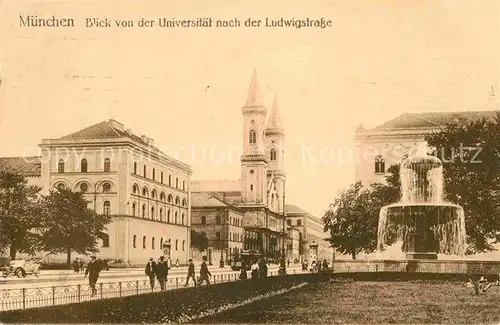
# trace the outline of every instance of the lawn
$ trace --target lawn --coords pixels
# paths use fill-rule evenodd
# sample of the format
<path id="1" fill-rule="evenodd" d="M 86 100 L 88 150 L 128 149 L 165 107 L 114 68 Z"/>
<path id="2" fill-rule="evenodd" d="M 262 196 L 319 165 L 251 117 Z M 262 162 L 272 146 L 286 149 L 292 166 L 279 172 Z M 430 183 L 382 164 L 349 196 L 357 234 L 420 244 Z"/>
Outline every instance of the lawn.
<path id="1" fill-rule="evenodd" d="M 492 287 L 484 294 L 477 296 L 472 294 L 472 289 L 463 287 L 460 283 L 416 282 L 329 282 L 323 283 L 311 284 L 283 295 L 255 302 L 245 306 L 194 321 L 193 323 L 279 323 L 295 324 L 299 323 L 318 324 L 338 323 L 379 324 L 395 323 L 399 324 L 446 323 L 461 324 L 494 323 L 500 323 L 500 287 Z"/>

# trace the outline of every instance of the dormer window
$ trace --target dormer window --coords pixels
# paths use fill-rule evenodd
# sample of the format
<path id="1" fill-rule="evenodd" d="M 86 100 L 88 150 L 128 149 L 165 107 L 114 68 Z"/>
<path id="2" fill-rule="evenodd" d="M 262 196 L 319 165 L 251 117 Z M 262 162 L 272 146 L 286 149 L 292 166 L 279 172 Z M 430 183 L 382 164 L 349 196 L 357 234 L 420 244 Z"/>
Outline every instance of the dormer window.
<path id="1" fill-rule="evenodd" d="M 375 173 L 385 173 L 385 161 L 383 157 L 382 156 L 378 156 L 376 157 L 375 158 Z"/>

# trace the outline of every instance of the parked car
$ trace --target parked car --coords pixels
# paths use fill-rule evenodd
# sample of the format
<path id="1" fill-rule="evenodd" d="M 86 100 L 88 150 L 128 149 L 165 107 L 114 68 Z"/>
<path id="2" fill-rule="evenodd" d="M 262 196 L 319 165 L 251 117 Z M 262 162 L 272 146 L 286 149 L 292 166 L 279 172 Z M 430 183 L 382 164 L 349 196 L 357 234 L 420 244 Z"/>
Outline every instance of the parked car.
<path id="1" fill-rule="evenodd" d="M 40 261 L 35 259 L 29 259 L 27 260 L 21 259 L 17 260 L 11 260 L 8 267 L 4 267 L 2 271 L 2 276 L 5 278 L 10 275 L 16 275 L 18 278 L 25 277 L 30 274 L 32 274 L 38 277 L 40 273 Z"/>

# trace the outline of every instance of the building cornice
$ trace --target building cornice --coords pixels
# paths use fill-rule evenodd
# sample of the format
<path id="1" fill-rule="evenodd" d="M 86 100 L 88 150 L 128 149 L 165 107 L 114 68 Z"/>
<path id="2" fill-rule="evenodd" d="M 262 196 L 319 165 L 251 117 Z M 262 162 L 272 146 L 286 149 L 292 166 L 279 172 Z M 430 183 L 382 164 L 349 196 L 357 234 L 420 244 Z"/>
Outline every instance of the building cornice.
<path id="1" fill-rule="evenodd" d="M 436 132 L 438 132 L 442 129 L 438 127 L 428 127 L 424 128 L 414 128 L 410 129 L 402 128 L 387 130 L 378 130 L 360 131 L 356 132 L 355 136 L 356 140 L 365 140 L 368 138 L 378 138 L 383 139 L 392 137 L 395 138 L 399 138 L 407 136 L 407 137 L 424 136 Z"/>
<path id="2" fill-rule="evenodd" d="M 240 161 L 261 161 L 267 163 L 268 161 L 267 156 L 262 154 L 252 154 L 248 155 L 241 155 L 240 159 L 242 160 Z"/>
<path id="3" fill-rule="evenodd" d="M 73 140 L 61 139 L 43 139 L 41 144 L 38 146 L 43 150 L 64 147 L 71 147 L 84 149 L 85 148 L 105 147 L 114 148 L 126 147 L 131 148 L 147 157 L 152 158 L 164 163 L 172 165 L 191 175 L 192 171 L 191 166 L 183 162 L 168 156 L 157 148 L 141 144 L 127 137 L 122 137 L 120 138 L 96 139 L 77 139 Z"/>

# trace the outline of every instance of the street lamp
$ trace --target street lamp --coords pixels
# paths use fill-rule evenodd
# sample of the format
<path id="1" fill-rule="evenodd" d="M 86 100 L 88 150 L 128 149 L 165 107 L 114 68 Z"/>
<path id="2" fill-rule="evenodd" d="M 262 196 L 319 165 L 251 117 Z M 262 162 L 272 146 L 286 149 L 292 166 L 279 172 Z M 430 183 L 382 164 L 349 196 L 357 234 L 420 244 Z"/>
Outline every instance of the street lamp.
<path id="1" fill-rule="evenodd" d="M 282 248 L 282 254 L 280 262 L 280 266 L 278 272 L 279 275 L 286 275 L 286 260 L 285 251 L 286 231 L 286 215 L 285 194 L 285 184 L 283 181 L 283 226 L 282 233 L 283 231 Z"/>
<path id="2" fill-rule="evenodd" d="M 220 256 L 220 268 L 223 268 L 224 267 L 223 250 L 223 241 L 221 236 L 219 239 L 219 246 L 221 255 Z"/>

